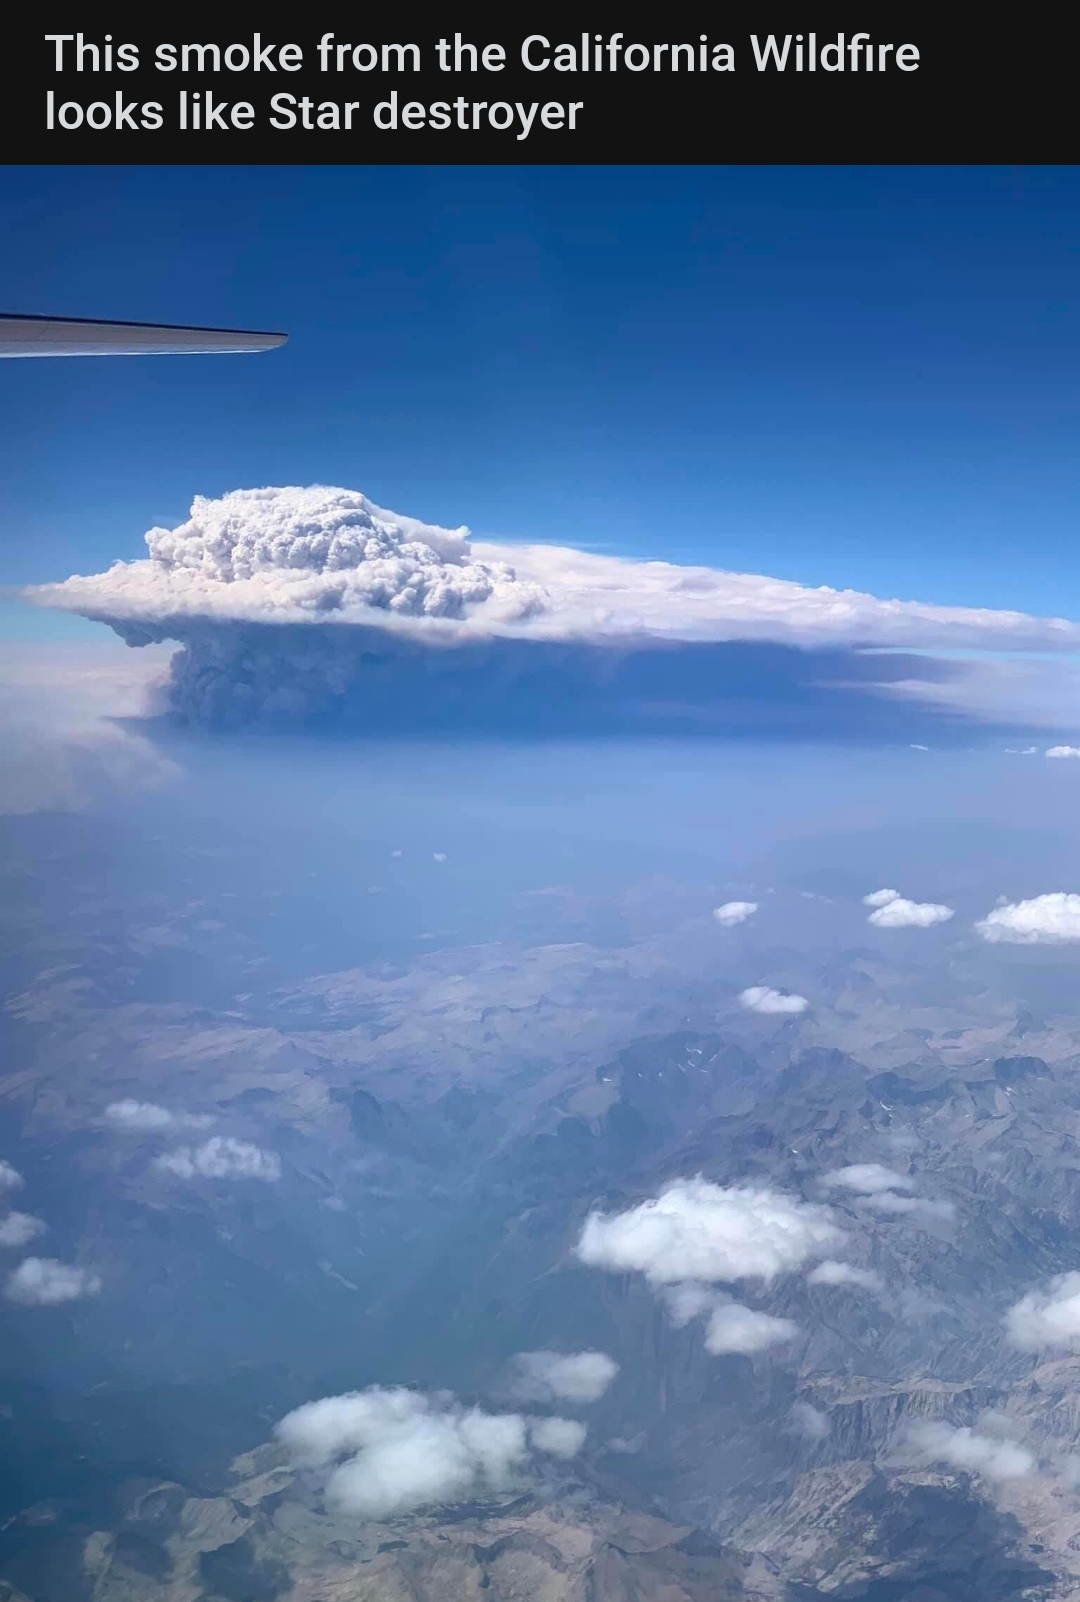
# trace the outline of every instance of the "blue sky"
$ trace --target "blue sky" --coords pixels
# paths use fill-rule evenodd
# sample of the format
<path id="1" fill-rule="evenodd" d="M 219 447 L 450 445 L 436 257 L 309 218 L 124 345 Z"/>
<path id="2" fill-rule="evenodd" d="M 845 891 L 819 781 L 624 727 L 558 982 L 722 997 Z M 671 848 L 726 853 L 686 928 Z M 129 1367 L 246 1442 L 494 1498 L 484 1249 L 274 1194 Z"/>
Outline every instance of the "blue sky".
<path id="1" fill-rule="evenodd" d="M 0 265 L 0 310 L 282 328 L 292 336 L 285 350 L 259 357 L 0 363 L 1 502 L 4 583 L 54 579 L 139 555 L 147 526 L 181 521 L 193 496 L 264 483 L 340 482 L 398 511 L 491 536 L 559 541 L 932 600 L 1080 616 L 1073 559 L 1080 474 L 1079 172 L 1064 168 L 9 168 L 0 174 L 7 243 Z M 41 629 L 79 626 L 49 617 Z"/>

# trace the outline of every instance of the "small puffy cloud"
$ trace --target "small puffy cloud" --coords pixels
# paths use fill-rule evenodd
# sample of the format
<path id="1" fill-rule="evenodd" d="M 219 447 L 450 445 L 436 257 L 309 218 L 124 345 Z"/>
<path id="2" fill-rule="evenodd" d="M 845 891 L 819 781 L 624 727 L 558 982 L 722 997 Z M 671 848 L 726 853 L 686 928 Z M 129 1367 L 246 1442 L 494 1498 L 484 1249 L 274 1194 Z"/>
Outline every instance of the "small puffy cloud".
<path id="1" fill-rule="evenodd" d="M 677 1328 L 683 1328 L 696 1318 L 710 1311 L 717 1303 L 716 1293 L 710 1287 L 691 1281 L 665 1287 L 663 1296 L 672 1324 Z"/>
<path id="2" fill-rule="evenodd" d="M 154 1167 L 184 1179 L 205 1178 L 246 1178 L 275 1182 L 281 1178 L 280 1160 L 276 1153 L 264 1150 L 253 1144 L 228 1137 L 214 1136 L 197 1148 L 183 1147 L 155 1159 Z"/>
<path id="3" fill-rule="evenodd" d="M 97 1294 L 101 1288 L 100 1278 L 89 1270 L 55 1260 L 31 1257 L 26 1259 L 8 1278 L 4 1294 L 10 1301 L 29 1306 L 51 1306 Z"/>
<path id="4" fill-rule="evenodd" d="M 924 1458 L 980 1475 L 990 1480 L 1006 1481 L 1021 1478 L 1031 1473 L 1037 1464 L 1034 1455 L 1024 1447 L 992 1435 L 980 1433 L 968 1427 L 955 1428 L 940 1422 L 925 1422 L 911 1426 L 910 1442 Z"/>
<path id="5" fill-rule="evenodd" d="M 1080 1272 L 1073 1271 L 1054 1277 L 1046 1290 L 1028 1293 L 1009 1310 L 1006 1320 L 1006 1327 L 1010 1341 L 1017 1347 L 1030 1350 L 1056 1347 L 1080 1350 Z"/>
<path id="6" fill-rule="evenodd" d="M 879 908 L 901 899 L 898 891 L 891 888 L 884 888 L 862 897 L 864 904 L 873 908 Z"/>
<path id="7" fill-rule="evenodd" d="M 734 927 L 748 920 L 758 909 L 758 903 L 742 901 L 731 901 L 716 907 L 713 911 L 713 918 L 724 927 Z"/>
<path id="8" fill-rule="evenodd" d="M 1059 759 L 1080 758 L 1080 747 L 1063 744 L 1051 747 L 1046 750 L 1045 757 L 1053 759 Z"/>
<path id="9" fill-rule="evenodd" d="M 531 1421 L 529 1427 L 529 1440 L 537 1451 L 563 1459 L 572 1458 L 580 1452 L 587 1434 L 587 1427 L 578 1421 L 557 1417 L 550 1417 Z"/>
<path id="10" fill-rule="evenodd" d="M 346 1511 L 376 1520 L 435 1504 L 462 1501 L 481 1493 L 505 1489 L 528 1461 L 530 1422 L 518 1414 L 488 1414 L 477 1408 L 464 1409 L 452 1396 L 374 1387 L 369 1390 L 324 1398 L 297 1408 L 278 1423 L 275 1433 L 299 1463 L 330 1469 L 326 1487 L 326 1501 Z M 572 1437 L 566 1430 L 553 1430 L 542 1450 L 567 1455 Z M 565 1424 L 572 1421 L 548 1420 L 533 1423 Z"/>
<path id="11" fill-rule="evenodd" d="M 884 1192 L 861 1196 L 855 1205 L 884 1214 L 946 1221 L 955 1217 L 955 1208 L 950 1202 Z"/>
<path id="12" fill-rule="evenodd" d="M 848 1189 L 867 1196 L 893 1191 L 914 1191 L 915 1183 L 909 1176 L 898 1173 L 878 1163 L 863 1163 L 850 1165 L 830 1171 L 822 1176 L 822 1183 L 827 1186 Z"/>
<path id="13" fill-rule="evenodd" d="M 705 1348 L 714 1355 L 733 1354 L 749 1355 L 790 1340 L 798 1334 L 798 1326 L 792 1321 L 756 1311 L 741 1304 L 731 1302 L 717 1305 L 709 1316 L 705 1337 Z"/>
<path id="14" fill-rule="evenodd" d="M 843 1238 L 826 1209 L 765 1188 L 716 1186 L 699 1177 L 670 1184 L 660 1195 L 624 1212 L 611 1215 L 595 1212 L 587 1219 L 575 1252 L 585 1264 L 616 1273 L 640 1272 L 656 1287 L 686 1282 L 715 1283 L 752 1279 L 768 1282 L 824 1252 Z"/>
<path id="15" fill-rule="evenodd" d="M 830 1426 L 828 1415 L 806 1402 L 797 1402 L 791 1409 L 791 1426 L 795 1432 L 812 1442 L 819 1442 L 827 1437 L 830 1432 Z"/>
<path id="16" fill-rule="evenodd" d="M 879 1291 L 882 1287 L 881 1277 L 872 1270 L 860 1268 L 849 1263 L 829 1259 L 822 1262 L 813 1269 L 808 1276 L 808 1283 L 815 1285 L 830 1286 L 852 1285 L 872 1291 Z"/>
<path id="17" fill-rule="evenodd" d="M 946 922 L 955 917 L 955 909 L 943 904 L 913 902 L 901 897 L 897 897 L 882 905 L 869 915 L 868 921 L 876 927 L 889 929 L 900 928 L 925 928 Z"/>
<path id="18" fill-rule="evenodd" d="M 22 1188 L 25 1183 L 20 1173 L 6 1160 L 0 1159 L 0 1191 L 9 1191 Z"/>
<path id="19" fill-rule="evenodd" d="M 944 1220 L 953 1218 L 955 1210 L 950 1202 L 932 1200 L 908 1194 L 915 1189 L 915 1182 L 907 1175 L 900 1174 L 878 1163 L 853 1164 L 822 1175 L 822 1183 L 829 1187 L 846 1189 L 857 1193 L 857 1206 L 888 1215 L 905 1215 L 913 1218 Z"/>
<path id="20" fill-rule="evenodd" d="M 0 1220 L 0 1247 L 11 1248 L 22 1247 L 48 1228 L 43 1221 L 31 1215 L 16 1211 L 12 1211 Z"/>
<path id="21" fill-rule="evenodd" d="M 798 1333 L 798 1326 L 791 1321 L 756 1311 L 703 1284 L 690 1282 L 664 1287 L 662 1294 L 672 1323 L 679 1329 L 704 1314 L 707 1320 L 704 1342 L 706 1349 L 714 1355 L 735 1354 L 749 1355 L 791 1339 Z"/>
<path id="22" fill-rule="evenodd" d="M 822 1174 L 822 1183 L 835 1189 L 852 1190 L 857 1193 L 856 1205 L 876 1213 L 894 1214 L 912 1219 L 950 1219 L 956 1213 L 951 1201 L 930 1201 L 925 1197 L 914 1197 L 908 1193 L 916 1187 L 910 1174 L 901 1174 L 878 1163 L 852 1163 L 846 1168 L 834 1168 L 828 1174 Z"/>
<path id="23" fill-rule="evenodd" d="M 744 1009 L 765 1015 L 794 1015 L 804 1013 L 809 1005 L 807 998 L 796 994 L 781 992 L 767 986 L 752 986 L 741 992 L 738 999 Z"/>
<path id="24" fill-rule="evenodd" d="M 1053 892 L 1018 902 L 999 905 L 974 926 L 982 938 L 991 943 L 1039 944 L 1061 944 L 1080 940 L 1080 893 Z"/>
<path id="25" fill-rule="evenodd" d="M 593 1350 L 567 1354 L 543 1350 L 521 1353 L 514 1359 L 515 1391 L 522 1399 L 543 1402 L 562 1400 L 587 1404 L 597 1401 L 609 1387 L 619 1370 L 619 1365 L 605 1353 Z"/>
<path id="26" fill-rule="evenodd" d="M 434 852 L 432 854 L 434 862 L 441 863 L 447 862 L 447 854 L 443 852 Z"/>
<path id="27" fill-rule="evenodd" d="M 104 1115 L 107 1122 L 117 1128 L 128 1132 L 145 1133 L 175 1128 L 185 1128 L 192 1129 L 209 1127 L 215 1120 L 210 1116 L 175 1112 L 153 1103 L 141 1102 L 130 1097 L 107 1105 Z"/>

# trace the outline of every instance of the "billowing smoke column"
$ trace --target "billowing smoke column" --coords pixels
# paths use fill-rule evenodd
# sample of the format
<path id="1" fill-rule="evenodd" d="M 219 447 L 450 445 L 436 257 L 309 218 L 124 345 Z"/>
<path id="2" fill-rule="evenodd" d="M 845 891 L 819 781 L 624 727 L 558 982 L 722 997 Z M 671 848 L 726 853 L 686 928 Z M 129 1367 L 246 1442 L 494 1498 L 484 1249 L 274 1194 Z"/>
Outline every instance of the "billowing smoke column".
<path id="1" fill-rule="evenodd" d="M 29 598 L 109 624 L 130 646 L 176 641 L 169 694 L 174 715 L 187 722 L 211 726 L 284 725 L 389 731 L 465 729 L 534 732 L 827 733 L 835 736 L 915 738 L 928 728 L 962 730 L 950 686 L 963 677 L 961 665 L 900 653 L 899 648 L 1076 649 L 1080 627 L 1061 620 L 896 601 L 756 576 L 604 556 L 561 547 L 473 545 L 465 528 L 450 530 L 385 511 L 354 490 L 316 486 L 238 490 L 215 500 L 197 497 L 185 524 L 147 533 L 148 558 L 28 591 Z"/>

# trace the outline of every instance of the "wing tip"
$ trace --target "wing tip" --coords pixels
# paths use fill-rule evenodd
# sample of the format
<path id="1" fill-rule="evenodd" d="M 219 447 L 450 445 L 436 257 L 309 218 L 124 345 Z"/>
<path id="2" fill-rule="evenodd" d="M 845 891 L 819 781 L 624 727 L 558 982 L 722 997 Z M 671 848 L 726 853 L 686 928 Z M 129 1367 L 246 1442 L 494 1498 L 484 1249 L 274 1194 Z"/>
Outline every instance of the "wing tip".
<path id="1" fill-rule="evenodd" d="M 289 335 L 283 331 L 220 328 L 69 317 L 54 317 L 37 314 L 0 312 L 0 357 L 127 354 L 254 354 L 286 345 Z"/>

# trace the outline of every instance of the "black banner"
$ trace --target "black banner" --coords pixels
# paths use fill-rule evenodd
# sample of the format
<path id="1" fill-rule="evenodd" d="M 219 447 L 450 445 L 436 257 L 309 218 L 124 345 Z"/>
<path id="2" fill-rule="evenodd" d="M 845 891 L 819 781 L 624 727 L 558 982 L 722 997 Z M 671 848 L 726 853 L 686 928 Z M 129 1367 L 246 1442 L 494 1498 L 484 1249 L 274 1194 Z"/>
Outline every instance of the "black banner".
<path id="1" fill-rule="evenodd" d="M 389 23 L 385 10 L 346 20 L 339 11 L 305 7 L 302 16 L 272 8 L 254 26 L 198 25 L 180 10 L 131 30 L 106 16 L 101 28 L 65 28 L 50 17 L 2 50 L 2 160 L 11 163 L 391 163 L 1062 162 L 1072 158 L 1068 52 L 1052 50 L 1043 28 L 1012 22 L 1008 30 L 931 20 L 902 9 L 860 26 L 809 10 L 795 23 L 771 14 L 682 8 L 615 25 L 558 24 L 540 8 L 506 23 L 496 14 L 478 28 L 430 22 L 419 13 Z"/>

